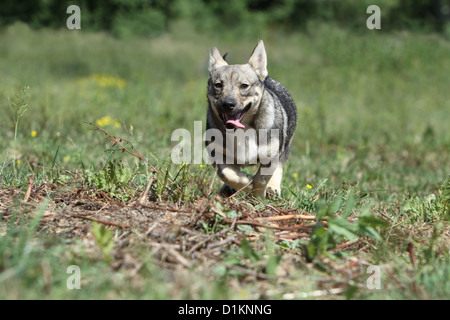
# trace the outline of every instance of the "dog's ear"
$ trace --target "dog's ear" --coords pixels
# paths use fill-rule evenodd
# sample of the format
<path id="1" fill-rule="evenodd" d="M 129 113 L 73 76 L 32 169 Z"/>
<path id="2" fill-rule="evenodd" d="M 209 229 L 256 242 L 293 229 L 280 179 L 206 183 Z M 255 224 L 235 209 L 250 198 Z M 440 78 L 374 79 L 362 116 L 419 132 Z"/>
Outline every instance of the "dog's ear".
<path id="1" fill-rule="evenodd" d="M 209 63 L 209 72 L 211 73 L 216 69 L 221 66 L 223 66 L 228 65 L 228 64 L 221 55 L 218 49 L 214 47 L 214 48 L 211 49 Z"/>
<path id="2" fill-rule="evenodd" d="M 254 50 L 251 56 L 248 61 L 248 63 L 256 73 L 261 81 L 264 81 L 268 74 L 267 67 L 267 57 L 263 41 L 261 40 L 260 40 Z"/>

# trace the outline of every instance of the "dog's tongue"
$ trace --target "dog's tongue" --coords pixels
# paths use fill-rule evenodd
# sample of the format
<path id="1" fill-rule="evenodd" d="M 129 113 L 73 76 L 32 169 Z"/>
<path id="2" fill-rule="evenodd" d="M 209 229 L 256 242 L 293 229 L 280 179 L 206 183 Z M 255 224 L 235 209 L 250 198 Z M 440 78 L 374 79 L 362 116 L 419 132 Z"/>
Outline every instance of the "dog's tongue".
<path id="1" fill-rule="evenodd" d="M 227 130 L 228 129 L 237 128 L 241 129 L 245 129 L 245 126 L 241 123 L 239 119 L 235 120 L 228 120 L 226 123 Z"/>

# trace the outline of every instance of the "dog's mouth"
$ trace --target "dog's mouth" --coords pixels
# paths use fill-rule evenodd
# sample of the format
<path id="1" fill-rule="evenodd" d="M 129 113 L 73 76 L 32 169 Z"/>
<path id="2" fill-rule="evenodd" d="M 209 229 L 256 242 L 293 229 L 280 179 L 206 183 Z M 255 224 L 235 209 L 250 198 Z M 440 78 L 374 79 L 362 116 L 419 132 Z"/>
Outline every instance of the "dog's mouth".
<path id="1" fill-rule="evenodd" d="M 244 109 L 243 111 L 235 114 L 227 114 L 223 113 L 221 114 L 225 129 L 245 129 L 245 124 L 244 126 L 241 122 L 245 115 L 251 107 L 251 103 L 249 103 Z"/>

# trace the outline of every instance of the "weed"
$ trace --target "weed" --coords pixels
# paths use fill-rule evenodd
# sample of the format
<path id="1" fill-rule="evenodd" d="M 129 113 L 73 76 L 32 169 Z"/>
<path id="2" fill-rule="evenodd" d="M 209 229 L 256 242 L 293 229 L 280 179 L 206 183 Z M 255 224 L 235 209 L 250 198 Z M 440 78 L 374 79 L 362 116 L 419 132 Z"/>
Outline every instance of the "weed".
<path id="1" fill-rule="evenodd" d="M 130 183 L 133 177 L 133 173 L 131 169 L 125 166 L 122 161 L 114 159 L 107 162 L 102 170 L 93 171 L 88 169 L 84 170 L 85 181 L 90 185 L 94 186 L 98 190 L 107 192 L 113 197 L 118 198 L 124 202 L 130 199 L 132 195 L 132 191 L 130 188 Z"/>
<path id="2" fill-rule="evenodd" d="M 353 212 L 357 211 L 355 197 L 351 189 L 346 193 L 342 192 L 334 197 L 334 199 L 319 201 L 317 215 L 318 220 L 312 233 L 310 242 L 306 246 L 308 259 L 312 259 L 321 254 L 327 254 L 328 251 L 335 248 L 337 244 L 346 241 L 352 241 L 364 236 L 372 238 L 381 241 L 382 239 L 378 230 L 388 227 L 389 223 L 382 219 L 375 217 L 371 212 L 372 202 L 360 209 L 359 215 L 355 218 L 349 219 Z"/>
<path id="3" fill-rule="evenodd" d="M 105 261 L 110 262 L 112 258 L 111 255 L 114 248 L 114 232 L 102 225 L 94 221 L 91 226 L 91 232 L 94 237 L 96 242 L 102 253 L 103 257 Z"/>
<path id="4" fill-rule="evenodd" d="M 439 221 L 443 219 L 448 221 L 450 218 L 450 176 L 441 185 L 439 191 L 439 195 L 431 194 L 427 196 L 423 200 L 416 196 L 408 200 L 403 206 L 403 210 L 405 214 L 409 216 L 414 220 L 420 220 L 424 222 L 434 222 Z"/>

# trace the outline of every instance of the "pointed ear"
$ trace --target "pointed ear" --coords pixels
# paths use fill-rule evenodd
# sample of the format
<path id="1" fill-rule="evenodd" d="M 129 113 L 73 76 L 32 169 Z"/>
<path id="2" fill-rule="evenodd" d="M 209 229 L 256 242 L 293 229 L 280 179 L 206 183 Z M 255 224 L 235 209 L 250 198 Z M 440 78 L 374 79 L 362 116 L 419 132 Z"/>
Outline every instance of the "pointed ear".
<path id="1" fill-rule="evenodd" d="M 254 50 L 249 60 L 248 59 L 248 63 L 257 74 L 260 80 L 264 81 L 268 74 L 267 67 L 267 57 L 263 41 L 261 40 L 260 40 Z"/>
<path id="2" fill-rule="evenodd" d="M 210 73 L 219 67 L 222 66 L 228 65 L 228 64 L 221 55 L 218 49 L 214 47 L 214 48 L 211 49 L 209 63 L 209 71 Z"/>

